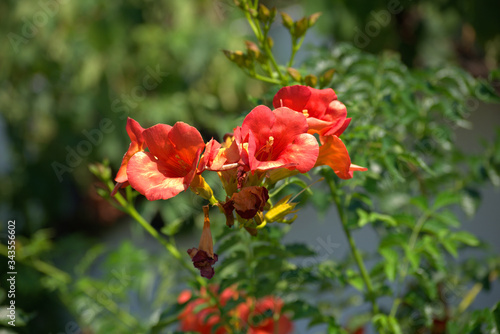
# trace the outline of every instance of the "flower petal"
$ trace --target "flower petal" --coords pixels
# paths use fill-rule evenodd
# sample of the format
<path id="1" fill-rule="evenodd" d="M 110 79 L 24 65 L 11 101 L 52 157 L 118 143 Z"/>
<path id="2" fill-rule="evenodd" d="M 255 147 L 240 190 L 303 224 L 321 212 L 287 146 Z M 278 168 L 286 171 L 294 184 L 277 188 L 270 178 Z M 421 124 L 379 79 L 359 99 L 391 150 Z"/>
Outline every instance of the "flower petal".
<path id="1" fill-rule="evenodd" d="M 332 88 L 324 89 L 316 89 L 311 87 L 299 85 L 293 85 L 295 86 L 282 87 L 277 93 L 273 99 L 273 104 L 275 108 L 282 107 L 287 107 L 301 113 L 306 110 L 310 117 L 318 118 L 322 118 L 328 106 L 332 101 L 338 99 Z"/>
<path id="2" fill-rule="evenodd" d="M 194 174 L 195 169 L 189 174 L 185 176 L 180 176 L 174 173 L 150 152 L 138 152 L 130 159 L 127 170 L 127 174 L 130 185 L 136 190 L 145 196 L 150 201 L 162 199 L 169 199 L 188 188 Z"/>
<path id="3" fill-rule="evenodd" d="M 326 165 L 332 168 L 337 175 L 338 176 L 343 179 L 348 179 L 352 178 L 352 174 L 349 173 L 351 162 L 348 152 L 343 142 L 336 136 L 330 136 L 326 137 L 321 137 L 323 144 L 319 149 L 319 155 L 315 165 L 316 166 Z"/>
<path id="4" fill-rule="evenodd" d="M 300 135 L 296 136 L 292 144 L 290 145 L 283 151 L 277 161 L 283 162 L 283 164 L 288 165 L 292 164 L 294 167 L 289 169 L 297 169 L 300 173 L 304 173 L 308 171 L 314 167 L 319 154 L 319 147 L 317 141 L 315 137 L 309 134 L 304 133 Z"/>
<path id="5" fill-rule="evenodd" d="M 198 173 L 202 173 L 206 168 L 215 169 L 215 170 L 220 169 L 225 162 L 226 161 L 225 157 L 224 157 L 219 154 L 221 146 L 222 145 L 212 138 L 206 145 L 204 153 L 200 161 L 198 168 Z"/>
<path id="6" fill-rule="evenodd" d="M 254 108 L 245 118 L 242 124 L 241 128 L 240 141 L 243 143 L 251 130 L 254 133 L 257 146 L 258 147 L 265 145 L 271 135 L 271 129 L 272 129 L 276 119 L 276 117 L 272 110 L 266 106 L 261 105 Z M 235 131 L 235 135 L 238 133 Z"/>
<path id="7" fill-rule="evenodd" d="M 173 125 L 171 132 L 169 134 L 169 139 L 175 148 L 176 153 L 180 156 L 182 160 L 189 164 L 195 159 L 199 158 L 198 150 L 203 150 L 205 144 L 201 135 L 198 130 L 194 127 L 182 122 L 178 122 Z"/>
<path id="8" fill-rule="evenodd" d="M 274 152 L 282 152 L 287 146 L 291 144 L 296 136 L 306 133 L 308 128 L 306 117 L 302 114 L 285 107 L 275 109 L 274 112 L 276 118 L 270 135 L 272 135 L 274 140 L 273 147 Z"/>
<path id="9" fill-rule="evenodd" d="M 140 151 L 144 150 L 145 142 L 144 143 L 143 132 L 144 130 L 137 121 L 129 117 L 127 120 L 126 130 L 131 140 L 129 147 L 122 160 L 120 168 L 114 180 L 119 183 L 126 183 L 128 179 L 127 176 L 127 166 L 130 159 L 134 154 Z"/>

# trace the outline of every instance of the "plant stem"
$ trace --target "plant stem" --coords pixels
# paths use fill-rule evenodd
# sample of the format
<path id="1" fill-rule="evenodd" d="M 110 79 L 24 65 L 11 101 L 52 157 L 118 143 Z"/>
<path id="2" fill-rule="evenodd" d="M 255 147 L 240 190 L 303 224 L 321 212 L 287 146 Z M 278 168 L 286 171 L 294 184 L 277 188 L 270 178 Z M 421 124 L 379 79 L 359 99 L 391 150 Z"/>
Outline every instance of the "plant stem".
<path id="1" fill-rule="evenodd" d="M 269 83 L 276 84 L 281 84 L 281 81 L 277 80 L 273 78 L 263 76 L 258 74 L 253 74 L 255 75 L 250 75 L 253 77 L 258 80 Z"/>
<path id="2" fill-rule="evenodd" d="M 294 59 L 296 54 L 301 47 L 302 44 L 304 40 L 304 35 L 297 44 L 297 42 L 295 38 L 293 38 L 292 43 L 292 49 L 290 59 L 287 65 L 287 67 L 292 67 L 293 65 Z"/>
<path id="3" fill-rule="evenodd" d="M 266 27 L 263 34 L 259 21 L 253 18 L 248 10 L 244 10 L 245 16 L 253 32 L 260 44 L 260 46 L 264 51 L 268 58 L 271 64 L 269 68 L 268 74 L 272 76 L 271 65 L 277 73 L 280 79 L 281 80 L 277 81 L 273 78 L 267 78 L 256 74 L 251 76 L 259 80 L 270 83 L 280 84 L 283 86 L 285 86 L 287 82 L 287 78 L 283 74 L 279 68 L 279 66 L 276 61 L 268 43 L 267 42 L 267 31 Z M 250 1 L 246 3 L 250 7 L 255 10 L 257 10 L 258 0 L 256 0 L 253 5 Z"/>
<path id="4" fill-rule="evenodd" d="M 376 302 L 373 285 L 367 270 L 365 266 L 361 255 L 357 247 L 349 229 L 347 225 L 347 219 L 339 197 L 336 191 L 336 186 L 334 181 L 330 178 L 326 178 L 329 185 L 332 196 L 336 205 L 343 230 L 348 240 L 350 247 L 352 253 L 359 270 L 362 278 L 366 287 L 369 299 L 372 305 L 372 311 L 374 315 L 379 313 L 379 309 Z"/>
<path id="5" fill-rule="evenodd" d="M 431 216 L 432 212 L 426 212 L 421 215 L 414 227 L 411 235 L 409 241 L 408 252 L 412 252 L 416 244 L 418 236 L 423 226 L 430 216 Z M 402 270 L 401 275 L 399 281 L 401 286 L 405 280 L 408 273 L 409 265 L 409 261 L 407 255 L 403 261 Z M 395 298 L 390 312 L 390 316 L 394 317 L 401 302 L 401 298 L 397 296 L 399 295 L 399 291 L 396 291 L 396 298 Z"/>
<path id="6" fill-rule="evenodd" d="M 138 213 L 134 206 L 130 203 L 118 192 L 114 197 L 118 202 L 125 212 L 133 218 L 152 236 L 159 241 L 176 260 L 185 268 L 191 273 L 197 277 L 198 276 L 194 268 L 187 263 L 184 259 L 172 240 L 167 240 L 152 226 Z M 111 190 L 114 188 L 113 183 L 109 180 L 107 187 Z"/>

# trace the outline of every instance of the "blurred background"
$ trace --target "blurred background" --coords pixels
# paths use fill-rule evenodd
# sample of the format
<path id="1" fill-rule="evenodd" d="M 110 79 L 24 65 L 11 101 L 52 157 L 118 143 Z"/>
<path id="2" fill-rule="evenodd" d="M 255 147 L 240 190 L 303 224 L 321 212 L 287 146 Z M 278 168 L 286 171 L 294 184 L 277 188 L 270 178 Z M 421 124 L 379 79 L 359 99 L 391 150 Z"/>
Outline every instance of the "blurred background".
<path id="1" fill-rule="evenodd" d="M 18 241 L 29 240 L 33 251 L 74 275 L 84 268 L 73 268 L 84 257 L 110 253 L 102 268 L 125 267 L 126 273 L 107 273 L 98 266 L 90 268 L 93 275 L 121 276 L 127 283 L 121 285 L 124 301 L 133 279 L 129 278 L 148 258 L 155 269 L 149 276 L 134 274 L 134 284 L 138 290 L 148 292 L 146 300 L 137 292 L 134 312 L 147 318 L 155 308 L 153 291 L 165 291 L 167 298 L 175 299 L 175 294 L 167 288 L 177 284 L 170 274 L 176 268 L 166 264 L 158 244 L 153 246 L 133 223 L 96 194 L 96 180 L 87 169 L 89 163 L 108 159 L 115 173 L 130 142 L 125 130 L 126 117 L 132 117 L 146 127 L 159 123 L 186 122 L 198 128 L 206 141 L 213 137 L 219 140 L 255 105 L 256 100 L 272 87 L 246 77 L 242 71 L 223 56 L 222 49 L 242 49 L 251 32 L 237 7 L 230 0 L 159 0 L 84 1 L 50 0 L 5 0 L 0 3 L 0 31 L 3 39 L 0 55 L 0 206 L 2 243 L 6 243 L 6 221 L 15 219 Z M 324 0 L 320 1 L 262 1 L 267 5 L 289 13 L 294 19 L 320 11 L 324 14 L 307 37 L 297 62 L 306 58 L 309 50 L 332 47 L 342 40 L 374 55 L 388 49 L 399 54 L 409 68 L 423 68 L 451 64 L 458 65 L 475 77 L 484 77 L 497 68 L 500 60 L 500 2 L 483 0 L 473 2 L 464 0 L 417 1 Z M 73 301 L 61 301 L 51 287 L 55 284 L 32 268 L 19 264 L 17 303 L 37 333 L 69 332 L 73 317 L 66 307 Z M 168 204 L 139 202 L 141 209 L 157 228 L 169 225 L 180 231 L 179 245 L 191 247 L 198 234 L 192 239 L 189 233 L 200 220 L 190 212 L 196 201 L 193 196 L 187 195 Z M 466 150 L 476 151 L 481 147 L 475 144 L 479 139 L 492 140 L 496 125 L 500 125 L 499 107 L 480 104 L 471 115 L 473 130 L 458 130 L 457 143 Z M 469 221 L 466 227 L 492 243 L 500 252 L 498 206 L 500 199 L 499 192 L 489 187 L 483 191 L 488 199 L 473 223 Z M 315 246 L 319 235 L 332 235 L 334 242 L 343 248 L 346 242 L 320 222 L 303 230 L 300 217 L 288 238 L 295 241 L 300 235 Z M 278 57 L 287 58 L 290 42 L 284 30 L 278 23 L 272 32 Z M 73 297 L 83 299 L 73 312 L 86 308 L 83 297 L 78 294 Z M 303 211 L 299 216 L 308 221 L 313 211 Z M 362 245 L 371 235 L 356 235 Z M 326 219 L 335 219 L 335 212 L 330 212 Z"/>

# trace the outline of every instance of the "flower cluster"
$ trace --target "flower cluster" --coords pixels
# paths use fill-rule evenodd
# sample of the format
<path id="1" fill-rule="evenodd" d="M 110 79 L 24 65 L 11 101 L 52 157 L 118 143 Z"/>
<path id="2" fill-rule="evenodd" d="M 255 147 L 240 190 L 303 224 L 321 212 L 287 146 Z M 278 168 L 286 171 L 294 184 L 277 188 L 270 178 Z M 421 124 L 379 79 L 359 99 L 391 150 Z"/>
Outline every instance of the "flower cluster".
<path id="1" fill-rule="evenodd" d="M 328 166 L 342 179 L 352 178 L 354 171 L 362 171 L 367 169 L 352 164 L 347 149 L 339 137 L 350 123 L 345 106 L 340 102 L 332 89 L 316 89 L 306 86 L 297 85 L 281 88 L 273 98 L 274 110 L 262 105 L 255 107 L 245 118 L 242 124 L 226 135 L 222 144 L 213 139 L 206 143 L 197 129 L 182 122 L 172 125 L 160 124 L 144 129 L 134 120 L 129 118 L 126 126 L 131 142 L 115 179 L 117 183 L 113 195 L 121 188 L 129 185 L 150 200 L 170 199 L 188 188 L 219 207 L 226 217 L 226 224 L 231 227 L 236 219 L 252 235 L 257 234 L 257 229 L 272 221 L 282 221 L 287 214 L 294 212 L 295 203 L 289 203 L 288 199 L 283 199 L 273 206 L 269 202 L 268 189 L 284 178 L 300 173 L 305 173 L 317 166 Z M 195 265 L 205 277 L 213 277 L 212 265 L 218 260 L 213 251 L 207 207 L 205 214 L 205 224 L 199 248 L 190 249 L 189 253 Z M 224 201 L 218 201 L 202 175 L 206 171 L 217 172 L 227 195 Z"/>
<path id="2" fill-rule="evenodd" d="M 204 287 L 198 296 L 193 296 L 191 292 L 186 290 L 181 293 L 178 298 L 178 304 L 185 304 L 183 311 L 179 314 L 180 328 L 183 332 L 192 331 L 203 334 L 207 334 L 211 333 L 222 334 L 229 333 L 226 327 L 230 324 L 233 329 L 244 330 L 250 334 L 287 334 L 292 332 L 293 328 L 292 323 L 288 317 L 282 313 L 283 301 L 277 297 L 271 296 L 267 296 L 260 299 L 245 297 L 242 293 L 231 287 L 225 289 L 219 294 L 218 287 L 210 286 L 211 296 Z M 228 312 L 229 319 L 213 332 L 214 327 L 222 322 L 219 307 L 225 307 L 230 300 L 236 301 L 237 305 Z M 214 303 L 211 297 L 217 298 L 217 302 Z"/>

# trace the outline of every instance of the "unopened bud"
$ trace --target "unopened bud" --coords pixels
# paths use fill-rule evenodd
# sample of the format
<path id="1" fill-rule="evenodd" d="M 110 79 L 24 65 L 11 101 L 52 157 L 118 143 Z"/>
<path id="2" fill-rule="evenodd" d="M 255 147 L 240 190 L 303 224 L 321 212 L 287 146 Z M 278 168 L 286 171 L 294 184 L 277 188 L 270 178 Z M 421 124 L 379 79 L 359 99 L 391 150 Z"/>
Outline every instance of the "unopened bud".
<path id="1" fill-rule="evenodd" d="M 192 182 L 191 181 L 190 189 L 196 194 L 201 197 L 210 201 L 212 200 L 213 196 L 213 192 L 210 186 L 209 185 L 201 175 L 197 174 L 196 174 Z"/>
<path id="2" fill-rule="evenodd" d="M 273 47 L 274 43 L 273 39 L 269 36 L 267 38 L 267 43 L 270 49 Z"/>
<path id="3" fill-rule="evenodd" d="M 287 69 L 288 74 L 292 77 L 293 80 L 299 83 L 301 83 L 302 77 L 299 71 L 291 67 Z"/>
<path id="4" fill-rule="evenodd" d="M 308 20 L 304 17 L 295 23 L 295 27 L 294 36 L 297 38 L 299 38 L 305 35 L 309 26 Z"/>
<path id="5" fill-rule="evenodd" d="M 271 13 L 269 9 L 264 5 L 263 4 L 259 4 L 258 15 L 259 20 L 264 23 L 265 23 L 269 21 L 271 17 Z"/>
<path id="6" fill-rule="evenodd" d="M 308 86 L 312 87 L 316 87 L 317 83 L 318 83 L 318 79 L 315 75 L 309 74 L 304 79 L 305 84 Z"/>
<path id="7" fill-rule="evenodd" d="M 277 14 L 277 10 L 276 7 L 273 7 L 270 11 L 270 22 L 273 22 Z"/>
<path id="8" fill-rule="evenodd" d="M 318 12 L 311 15 L 307 18 L 308 22 L 308 26 L 309 28 L 313 26 L 317 21 L 318 19 L 322 14 L 323 13 Z"/>
<path id="9" fill-rule="evenodd" d="M 293 19 L 286 13 L 282 12 L 280 13 L 282 18 L 283 24 L 287 29 L 291 31 L 293 29 L 294 25 Z"/>
<path id="10" fill-rule="evenodd" d="M 247 52 L 252 58 L 257 59 L 259 58 L 261 53 L 260 50 L 256 44 L 250 41 L 245 41 L 246 46 L 247 48 Z"/>
<path id="11" fill-rule="evenodd" d="M 257 18 L 258 16 L 258 11 L 252 8 L 248 8 L 248 10 L 247 10 L 250 14 L 252 17 Z"/>
<path id="12" fill-rule="evenodd" d="M 321 87 L 325 87 L 329 85 L 333 78 L 335 71 L 335 69 L 330 69 L 323 73 L 323 74 L 320 78 L 320 85 Z"/>

